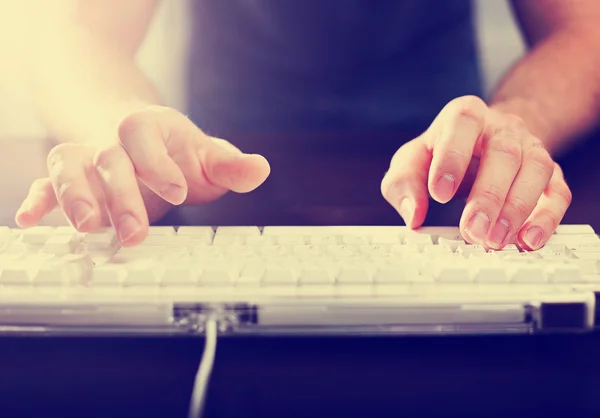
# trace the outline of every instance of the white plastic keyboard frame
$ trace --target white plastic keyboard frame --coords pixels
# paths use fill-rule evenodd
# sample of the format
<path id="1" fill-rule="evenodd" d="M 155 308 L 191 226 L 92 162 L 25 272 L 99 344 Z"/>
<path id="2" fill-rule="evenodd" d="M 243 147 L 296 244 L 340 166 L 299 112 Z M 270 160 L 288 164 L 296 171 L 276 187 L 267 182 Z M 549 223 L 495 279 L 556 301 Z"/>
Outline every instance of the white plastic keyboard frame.
<path id="1" fill-rule="evenodd" d="M 300 290 L 284 287 L 235 289 L 224 293 L 221 289 L 199 288 L 195 290 L 122 288 L 118 289 L 89 289 L 73 288 L 63 291 L 59 299 L 52 299 L 53 291 L 36 288 L 0 288 L 0 333 L 103 335 L 127 334 L 192 335 L 202 332 L 205 320 L 209 317 L 217 319 L 221 333 L 228 335 L 331 335 L 366 334 L 389 335 L 436 334 L 531 333 L 557 331 L 581 332 L 594 330 L 598 322 L 598 295 L 591 291 L 525 293 L 518 295 L 478 294 L 473 286 L 466 287 L 464 292 L 459 291 L 422 295 L 406 294 L 402 286 L 381 287 L 382 291 L 375 295 L 361 286 L 347 287 L 341 294 L 321 293 L 318 287 L 308 286 Z"/>

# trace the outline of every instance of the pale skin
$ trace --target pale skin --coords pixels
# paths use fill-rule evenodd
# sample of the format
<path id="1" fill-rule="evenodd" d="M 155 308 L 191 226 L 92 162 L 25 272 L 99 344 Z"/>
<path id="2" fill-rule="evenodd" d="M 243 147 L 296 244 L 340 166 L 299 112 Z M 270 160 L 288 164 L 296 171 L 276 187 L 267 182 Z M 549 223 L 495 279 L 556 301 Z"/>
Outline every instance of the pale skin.
<path id="1" fill-rule="evenodd" d="M 247 193 L 260 186 L 270 174 L 269 164 L 263 156 L 243 153 L 227 141 L 209 137 L 178 111 L 162 107 L 154 87 L 135 65 L 134 57 L 159 0 L 102 1 L 78 0 L 75 12 L 67 13 L 40 38 L 38 71 L 32 74 L 38 88 L 39 108 L 52 134 L 62 141 L 48 156 L 49 177 L 36 180 L 15 219 L 22 228 L 35 225 L 58 205 L 73 225 L 82 232 L 92 231 L 103 225 L 113 225 L 123 246 L 134 246 L 144 241 L 150 222 L 163 216 L 173 205 L 207 203 L 228 192 Z M 424 221 L 430 198 L 445 204 L 464 189 L 469 192 L 460 223 L 461 232 L 467 241 L 498 249 L 515 242 L 532 251 L 543 246 L 559 224 L 571 202 L 571 193 L 560 168 L 550 157 L 596 125 L 600 105 L 600 2 L 563 0 L 514 0 L 513 6 L 531 51 L 506 74 L 489 104 L 476 97 L 459 97 L 444 107 L 426 132 L 398 149 L 381 184 L 381 193 L 411 228 L 418 228 Z"/>

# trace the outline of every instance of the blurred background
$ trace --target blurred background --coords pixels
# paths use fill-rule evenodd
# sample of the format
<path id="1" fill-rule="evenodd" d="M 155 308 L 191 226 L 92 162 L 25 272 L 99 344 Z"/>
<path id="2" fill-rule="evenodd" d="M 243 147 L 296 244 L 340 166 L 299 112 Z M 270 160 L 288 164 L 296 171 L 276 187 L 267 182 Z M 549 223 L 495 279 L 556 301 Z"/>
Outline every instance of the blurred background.
<path id="1" fill-rule="evenodd" d="M 32 179 L 40 175 L 40 166 L 44 165 L 44 149 L 35 143 L 43 143 L 44 129 L 37 120 L 29 103 L 26 85 L 19 63 L 26 51 L 27 32 L 35 23 L 35 18 L 51 12 L 57 3 L 51 1 L 22 0 L 18 1 L 0 0 L 0 54 L 2 58 L 0 68 L 0 146 L 8 140 L 33 141 L 27 148 L 28 155 L 9 156 L 6 149 L 0 148 L 0 165 L 4 165 L 0 173 L 14 172 L 6 165 L 14 164 L 21 173 L 31 173 L 31 175 L 0 176 L 0 189 L 2 193 L 2 204 L 0 208 L 0 224 L 13 225 L 13 216 L 27 192 Z M 191 0 L 164 0 L 139 55 L 140 64 L 158 85 L 166 104 L 185 111 L 186 88 L 184 84 L 189 23 L 186 16 Z M 477 22 L 481 52 L 481 63 L 488 91 L 508 67 L 523 53 L 524 48 L 506 0 L 474 0 L 477 6 Z"/>

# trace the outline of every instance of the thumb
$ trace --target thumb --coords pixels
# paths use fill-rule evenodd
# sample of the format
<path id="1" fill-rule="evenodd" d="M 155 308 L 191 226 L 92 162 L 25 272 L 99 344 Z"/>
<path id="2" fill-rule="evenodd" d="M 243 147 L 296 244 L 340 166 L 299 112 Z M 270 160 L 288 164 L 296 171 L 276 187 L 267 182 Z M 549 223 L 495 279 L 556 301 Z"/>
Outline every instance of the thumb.
<path id="1" fill-rule="evenodd" d="M 421 137 L 409 142 L 401 147 L 393 157 L 389 169 L 381 183 L 381 192 L 384 197 L 398 212 L 408 226 L 413 229 L 421 226 L 424 221 L 428 208 L 429 198 L 427 188 L 428 173 L 432 158 L 432 154 Z"/>
<path id="2" fill-rule="evenodd" d="M 259 187 L 266 179 L 270 173 L 270 166 L 267 160 L 263 156 L 255 154 L 246 154 L 241 151 L 230 143 L 224 140 L 216 138 L 209 138 L 208 144 L 204 144 L 198 150 L 198 154 L 203 172 L 206 179 L 209 184 L 239 193 L 247 193 Z"/>

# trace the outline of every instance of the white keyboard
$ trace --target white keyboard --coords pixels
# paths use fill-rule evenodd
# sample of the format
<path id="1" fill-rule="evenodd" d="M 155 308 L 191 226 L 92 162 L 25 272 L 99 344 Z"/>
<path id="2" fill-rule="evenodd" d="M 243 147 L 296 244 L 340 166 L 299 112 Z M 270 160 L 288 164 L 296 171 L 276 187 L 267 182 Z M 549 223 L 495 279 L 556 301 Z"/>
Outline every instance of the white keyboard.
<path id="1" fill-rule="evenodd" d="M 154 328 L 198 325 L 190 323 L 190 315 L 201 316 L 216 312 L 224 318 L 223 329 L 239 326 L 241 321 L 279 329 L 297 327 L 438 324 L 521 324 L 543 306 L 577 306 L 580 310 L 578 327 L 590 327 L 594 325 L 596 296 L 600 291 L 600 239 L 588 225 L 561 225 L 542 250 L 529 253 L 512 244 L 501 251 L 488 251 L 480 246 L 467 244 L 461 237 L 457 228 L 439 227 L 412 231 L 404 227 L 194 227 L 152 227 L 144 244 L 121 249 L 111 228 L 92 234 L 81 234 L 69 227 L 39 227 L 23 230 L 0 227 L 0 329 L 64 327 L 122 327 Z M 539 314 L 535 326 L 541 326 Z"/>

